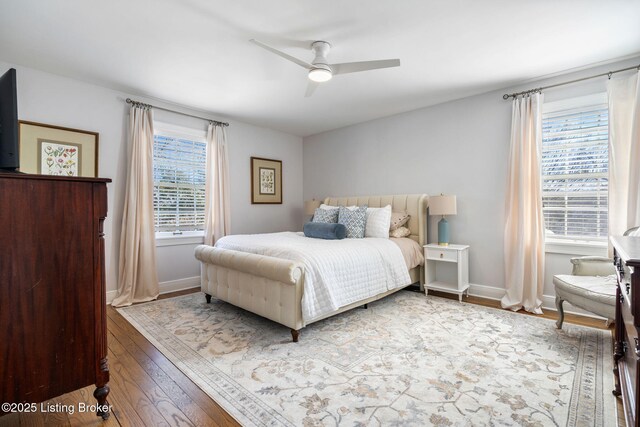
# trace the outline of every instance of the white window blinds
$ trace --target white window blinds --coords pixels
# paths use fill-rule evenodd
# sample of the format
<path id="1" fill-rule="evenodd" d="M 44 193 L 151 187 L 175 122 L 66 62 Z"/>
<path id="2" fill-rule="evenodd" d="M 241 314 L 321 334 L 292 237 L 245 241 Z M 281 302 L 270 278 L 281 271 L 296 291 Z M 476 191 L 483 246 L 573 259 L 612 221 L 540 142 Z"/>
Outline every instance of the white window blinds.
<path id="1" fill-rule="evenodd" d="M 171 231 L 175 232 L 199 230 L 204 229 L 205 189 L 206 145 L 204 140 L 188 136 L 182 137 L 168 134 L 158 133 L 154 136 L 154 163 L 153 167 L 154 185 L 154 198 L 153 196 L 155 227 L 156 231 Z"/>
<path id="2" fill-rule="evenodd" d="M 549 111 L 543 114 L 542 128 L 543 132 L 542 161 L 543 209 L 547 238 L 586 241 L 606 240 L 608 231 L 608 111 L 606 103 L 599 102 L 557 111 Z"/>

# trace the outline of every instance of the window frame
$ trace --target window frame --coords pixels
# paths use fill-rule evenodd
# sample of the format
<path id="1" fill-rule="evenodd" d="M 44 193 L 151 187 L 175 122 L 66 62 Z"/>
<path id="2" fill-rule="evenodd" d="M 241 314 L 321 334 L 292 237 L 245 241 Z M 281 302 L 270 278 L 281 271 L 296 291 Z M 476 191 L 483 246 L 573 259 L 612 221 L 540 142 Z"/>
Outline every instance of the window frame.
<path id="1" fill-rule="evenodd" d="M 545 236 L 545 252 L 552 253 L 579 255 L 591 255 L 606 256 L 607 252 L 608 243 L 607 239 L 603 240 L 598 240 L 578 239 L 580 240 L 554 238 L 549 236 Z M 545 114 L 586 107 L 602 104 L 606 105 L 608 102 L 607 92 L 599 92 L 599 93 L 543 103 L 542 110 L 543 119 Z M 541 186 L 545 178 L 542 172 L 542 157 L 543 145 L 540 150 L 541 155 L 540 160 L 541 162 L 540 166 Z"/>
<path id="2" fill-rule="evenodd" d="M 178 233 L 175 231 L 155 231 L 156 243 L 156 247 L 183 245 L 200 244 L 204 242 L 204 230 L 195 230 L 193 231 L 182 231 Z M 207 132 L 205 129 L 200 130 L 188 127 L 176 125 L 154 120 L 154 146 L 155 144 L 155 135 L 159 134 L 171 137 L 201 141 L 206 144 Z M 154 221 L 154 229 L 155 227 L 155 219 Z"/>

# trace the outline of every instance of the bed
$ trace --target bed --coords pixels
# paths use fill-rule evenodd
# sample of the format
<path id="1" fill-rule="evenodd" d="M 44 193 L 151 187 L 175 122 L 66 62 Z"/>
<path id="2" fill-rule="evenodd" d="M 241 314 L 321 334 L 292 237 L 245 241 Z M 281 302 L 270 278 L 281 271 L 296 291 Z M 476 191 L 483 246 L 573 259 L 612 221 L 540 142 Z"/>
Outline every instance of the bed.
<path id="1" fill-rule="evenodd" d="M 201 264 L 201 288 L 209 302 L 214 297 L 269 319 L 290 328 L 293 341 L 297 343 L 300 330 L 309 324 L 382 298 L 413 283 L 424 283 L 424 264 L 410 269 L 403 263 L 404 272 L 399 272 L 397 262 L 383 268 L 382 276 L 373 274 L 344 274 L 345 279 L 354 275 L 360 278 L 358 289 L 371 285 L 368 292 L 352 292 L 346 297 L 337 296 L 329 307 L 315 312 L 310 309 L 309 300 L 318 285 L 318 279 L 306 260 L 316 252 L 295 256 L 295 248 L 305 246 L 316 248 L 318 255 L 322 252 L 325 242 L 303 237 L 296 233 L 274 233 L 259 237 L 246 235 L 230 236 L 217 242 L 216 247 L 201 245 L 196 248 L 195 255 Z M 390 204 L 393 211 L 405 211 L 411 216 L 407 225 L 411 233 L 407 238 L 416 242 L 421 248 L 426 242 L 426 213 L 428 198 L 426 194 L 403 194 L 384 196 L 330 197 L 323 200 L 326 205 L 367 205 L 371 207 L 383 207 Z M 340 249 L 360 256 L 360 262 L 369 264 L 357 266 L 364 272 L 374 271 L 377 263 L 365 255 L 365 250 L 381 259 L 390 257 L 391 239 L 346 239 L 328 244 L 341 244 Z M 385 277 L 393 279 L 393 285 L 380 286 Z M 288 249 L 268 250 L 270 246 Z M 308 239 L 306 245 L 299 239 Z"/>

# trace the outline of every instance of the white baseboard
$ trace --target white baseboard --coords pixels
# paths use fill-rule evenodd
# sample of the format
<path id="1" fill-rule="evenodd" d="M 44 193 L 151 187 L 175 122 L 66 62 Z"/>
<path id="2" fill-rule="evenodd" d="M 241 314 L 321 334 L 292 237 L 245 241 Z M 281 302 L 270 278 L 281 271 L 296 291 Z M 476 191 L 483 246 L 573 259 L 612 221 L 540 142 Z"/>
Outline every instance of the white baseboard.
<path id="1" fill-rule="evenodd" d="M 160 282 L 159 285 L 160 294 L 162 294 L 198 287 L 200 287 L 201 281 L 201 276 L 194 276 L 192 277 L 184 278 L 170 281 Z"/>
<path id="2" fill-rule="evenodd" d="M 481 297 L 493 300 L 499 300 L 505 295 L 505 290 L 501 288 L 492 287 L 483 285 L 475 284 L 470 284 L 469 291 L 469 295 Z"/>
<path id="3" fill-rule="evenodd" d="M 476 284 L 470 284 L 469 295 L 481 297 L 493 300 L 501 300 L 505 293 L 505 289 Z M 607 320 L 602 317 L 573 306 L 569 303 L 565 301 L 564 306 L 564 312 L 592 318 L 596 319 Z M 551 295 L 543 295 L 543 299 L 542 308 L 545 310 L 556 311 L 555 300 L 555 296 Z"/>
<path id="4" fill-rule="evenodd" d="M 194 276 L 186 278 L 169 281 L 161 282 L 159 284 L 159 293 L 164 294 L 192 288 L 200 286 L 200 276 Z M 114 291 L 107 291 L 106 294 L 107 304 L 111 304 L 116 295 L 117 291 L 113 290 Z"/>

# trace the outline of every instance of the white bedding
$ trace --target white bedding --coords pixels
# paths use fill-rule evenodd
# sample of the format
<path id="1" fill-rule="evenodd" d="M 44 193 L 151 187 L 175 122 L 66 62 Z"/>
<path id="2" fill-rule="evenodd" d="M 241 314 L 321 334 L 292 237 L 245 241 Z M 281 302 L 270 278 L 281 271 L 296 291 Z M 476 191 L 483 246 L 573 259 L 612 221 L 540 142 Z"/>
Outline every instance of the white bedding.
<path id="1" fill-rule="evenodd" d="M 288 232 L 266 234 L 226 236 L 215 243 L 216 247 L 287 259 L 302 262 L 305 266 L 304 292 L 302 300 L 302 313 L 306 324 L 349 304 L 410 284 L 411 280 L 401 251 L 398 246 L 388 239 L 378 238 L 327 240 L 308 238 L 301 233 Z"/>

